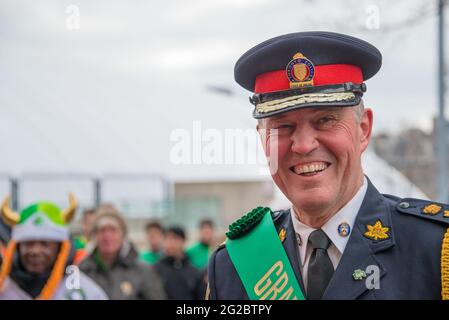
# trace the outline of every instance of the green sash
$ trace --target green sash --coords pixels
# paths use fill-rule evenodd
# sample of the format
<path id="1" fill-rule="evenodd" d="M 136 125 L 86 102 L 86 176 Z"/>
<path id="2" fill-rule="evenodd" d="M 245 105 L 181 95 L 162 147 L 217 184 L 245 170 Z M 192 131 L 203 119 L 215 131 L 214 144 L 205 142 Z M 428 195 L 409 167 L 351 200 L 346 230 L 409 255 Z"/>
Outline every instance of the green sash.
<path id="1" fill-rule="evenodd" d="M 268 211 L 259 223 L 243 237 L 237 238 L 232 240 L 228 238 L 226 242 L 226 248 L 242 282 L 248 295 L 251 300 L 304 300 L 304 296 L 298 283 L 288 257 L 280 240 L 270 214 Z"/>

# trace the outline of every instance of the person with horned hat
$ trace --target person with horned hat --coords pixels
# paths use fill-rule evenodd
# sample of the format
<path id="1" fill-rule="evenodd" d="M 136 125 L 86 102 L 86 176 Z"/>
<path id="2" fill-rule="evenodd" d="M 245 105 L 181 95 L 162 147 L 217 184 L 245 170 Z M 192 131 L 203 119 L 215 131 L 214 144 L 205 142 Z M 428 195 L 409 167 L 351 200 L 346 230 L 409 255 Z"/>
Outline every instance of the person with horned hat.
<path id="1" fill-rule="evenodd" d="M 74 216 L 77 208 L 77 202 L 73 194 L 69 193 L 69 207 L 61 211 L 55 204 L 48 202 L 39 202 L 28 206 L 18 214 L 9 207 L 10 196 L 4 200 L 1 207 L 1 214 L 4 220 L 12 229 L 11 238 L 7 246 L 0 271 L 0 300 L 7 300 L 103 300 L 108 299 L 103 290 L 92 280 L 80 271 L 77 267 L 72 265 L 73 253 L 72 247 L 67 226 Z"/>

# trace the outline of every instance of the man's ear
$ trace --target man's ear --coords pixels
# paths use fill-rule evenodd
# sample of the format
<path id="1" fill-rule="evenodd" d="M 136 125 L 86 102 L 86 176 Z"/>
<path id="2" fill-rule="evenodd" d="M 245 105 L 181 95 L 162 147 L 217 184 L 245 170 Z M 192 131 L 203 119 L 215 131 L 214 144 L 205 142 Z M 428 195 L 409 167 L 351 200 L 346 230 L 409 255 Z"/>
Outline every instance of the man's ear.
<path id="1" fill-rule="evenodd" d="M 368 146 L 371 139 L 372 128 L 373 124 L 373 113 L 372 109 L 368 108 L 365 108 L 362 115 L 361 120 L 359 124 L 360 133 L 361 152 L 363 153 L 366 149 Z"/>

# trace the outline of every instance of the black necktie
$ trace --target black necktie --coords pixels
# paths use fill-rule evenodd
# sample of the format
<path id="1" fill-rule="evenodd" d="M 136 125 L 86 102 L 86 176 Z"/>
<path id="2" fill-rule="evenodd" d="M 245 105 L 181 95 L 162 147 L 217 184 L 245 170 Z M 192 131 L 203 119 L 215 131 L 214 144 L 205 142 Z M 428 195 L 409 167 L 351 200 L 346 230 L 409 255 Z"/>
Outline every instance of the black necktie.
<path id="1" fill-rule="evenodd" d="M 332 243 L 323 230 L 319 229 L 312 232 L 309 237 L 308 242 L 313 248 L 312 254 L 309 263 L 308 268 L 307 291 L 307 298 L 311 300 L 320 300 L 322 297 L 333 274 L 334 270 L 332 263 L 328 255 L 327 250 Z"/>

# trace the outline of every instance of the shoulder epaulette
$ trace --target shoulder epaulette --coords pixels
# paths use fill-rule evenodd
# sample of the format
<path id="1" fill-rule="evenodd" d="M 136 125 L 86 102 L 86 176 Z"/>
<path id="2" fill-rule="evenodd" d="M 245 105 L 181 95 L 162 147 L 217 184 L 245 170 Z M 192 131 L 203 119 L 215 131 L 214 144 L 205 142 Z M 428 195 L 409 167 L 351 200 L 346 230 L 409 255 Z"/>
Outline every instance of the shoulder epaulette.
<path id="1" fill-rule="evenodd" d="M 429 220 L 441 222 L 445 224 L 449 224 L 449 205 L 420 199 L 408 198 L 399 200 L 395 208 L 400 212 L 412 215 Z M 441 255 L 441 288 L 442 286 L 441 294 L 443 300 L 449 300 L 449 228 L 448 228 L 442 240 Z"/>
<path id="2" fill-rule="evenodd" d="M 410 198 L 404 198 L 397 202 L 396 209 L 400 212 L 409 214 L 426 219 L 442 222 L 449 225 L 449 205 L 447 204 L 439 203 L 426 200 Z"/>
<path id="3" fill-rule="evenodd" d="M 225 234 L 230 240 L 236 239 L 242 236 L 251 230 L 257 225 L 259 224 L 262 219 L 267 213 L 271 214 L 272 212 L 270 208 L 266 207 L 257 207 L 245 215 L 234 222 L 229 226 L 229 231 Z"/>

